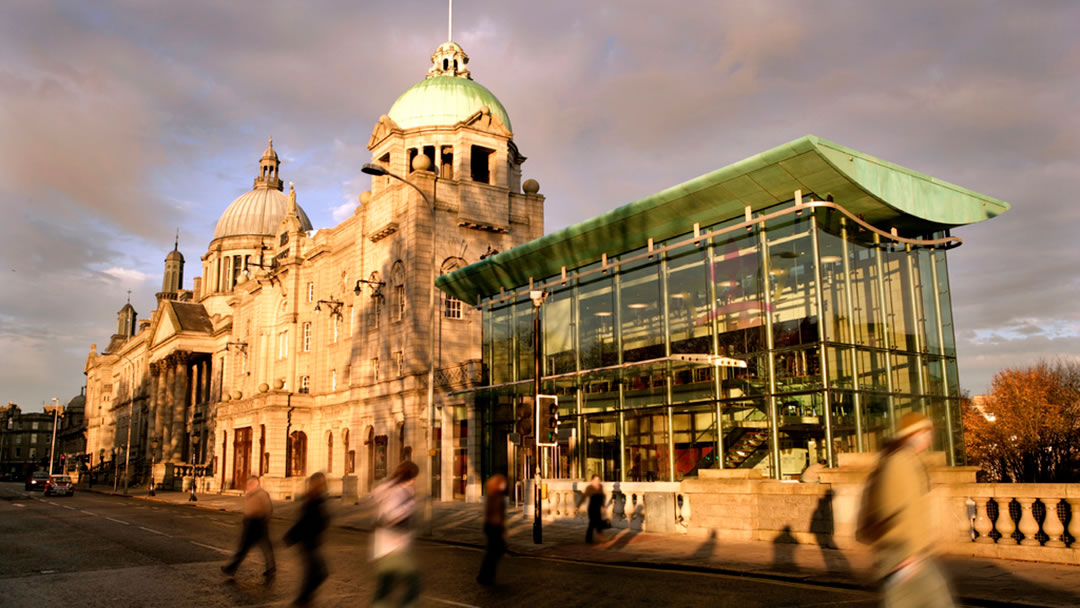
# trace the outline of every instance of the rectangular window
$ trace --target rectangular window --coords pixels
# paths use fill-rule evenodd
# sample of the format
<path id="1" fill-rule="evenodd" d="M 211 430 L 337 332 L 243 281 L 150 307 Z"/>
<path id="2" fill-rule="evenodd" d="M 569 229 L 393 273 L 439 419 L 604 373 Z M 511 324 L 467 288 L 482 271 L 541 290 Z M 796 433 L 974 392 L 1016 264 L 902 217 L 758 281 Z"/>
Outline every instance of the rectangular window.
<path id="1" fill-rule="evenodd" d="M 456 298 L 449 296 L 444 296 L 444 317 L 451 319 L 463 319 L 463 314 L 462 301 Z"/>
<path id="2" fill-rule="evenodd" d="M 398 351 L 394 353 L 394 359 L 397 377 L 404 377 L 404 359 L 402 351 Z"/>
<path id="3" fill-rule="evenodd" d="M 339 336 L 339 317 L 335 315 L 332 318 L 332 343 L 337 343 Z"/>
<path id="4" fill-rule="evenodd" d="M 394 288 L 394 304 L 393 309 L 394 321 L 399 321 L 403 319 L 405 308 L 405 285 L 396 285 Z"/>
<path id="5" fill-rule="evenodd" d="M 375 382 L 379 381 L 379 358 L 372 358 L 370 361 L 371 372 L 373 380 Z"/>
<path id="6" fill-rule="evenodd" d="M 278 358 L 283 359 L 287 356 L 288 352 L 288 330 L 279 333 L 279 349 Z"/>
<path id="7" fill-rule="evenodd" d="M 301 376 L 299 386 L 299 393 L 304 394 L 308 394 L 310 391 L 310 376 Z"/>
<path id="8" fill-rule="evenodd" d="M 474 145 L 471 149 L 471 166 L 472 180 L 476 182 L 485 183 L 491 183 L 491 160 L 494 150 L 479 146 Z"/>
<path id="9" fill-rule="evenodd" d="M 306 321 L 303 325 L 303 352 L 310 352 L 311 332 L 311 323 Z"/>
<path id="10" fill-rule="evenodd" d="M 331 370 L 331 391 L 336 391 L 337 385 L 337 379 L 336 370 Z"/>
<path id="11" fill-rule="evenodd" d="M 37 421 L 33 421 L 31 426 L 32 430 L 38 430 L 39 426 L 39 424 Z"/>
<path id="12" fill-rule="evenodd" d="M 381 307 L 382 297 L 373 297 L 371 301 L 371 305 L 369 309 L 370 319 L 370 329 L 378 329 L 381 315 Z"/>
<path id="13" fill-rule="evenodd" d="M 37 435 L 38 434 L 34 433 L 30 435 L 30 443 L 33 444 L 37 443 Z M 35 426 L 36 428 L 36 424 L 35 422 Z"/>
<path id="14" fill-rule="evenodd" d="M 307 286 L 307 302 L 314 302 L 314 282 L 309 282 Z"/>

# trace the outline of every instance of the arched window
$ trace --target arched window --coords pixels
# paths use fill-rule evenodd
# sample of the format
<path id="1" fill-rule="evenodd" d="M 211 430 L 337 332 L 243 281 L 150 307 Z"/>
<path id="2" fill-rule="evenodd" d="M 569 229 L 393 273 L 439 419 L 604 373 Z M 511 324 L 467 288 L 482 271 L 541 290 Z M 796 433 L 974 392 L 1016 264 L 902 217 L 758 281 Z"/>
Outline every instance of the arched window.
<path id="1" fill-rule="evenodd" d="M 391 273 L 391 283 L 392 287 L 391 298 L 391 315 L 393 321 L 401 321 L 404 317 L 406 305 L 405 274 L 404 264 L 399 260 L 394 263 Z"/>
<path id="2" fill-rule="evenodd" d="M 327 468 L 326 466 L 327 473 L 332 473 L 333 469 L 333 435 L 331 431 L 327 436 Z"/>
<path id="3" fill-rule="evenodd" d="M 306 434 L 302 431 L 294 431 L 290 436 L 290 464 L 291 462 L 290 476 L 296 476 L 301 477 L 305 476 L 306 472 L 307 442 Z"/>
<path id="4" fill-rule="evenodd" d="M 355 470 L 355 452 L 350 449 L 350 432 L 348 428 L 343 431 L 343 441 L 345 461 L 345 467 L 344 474 L 347 475 L 353 474 Z"/>

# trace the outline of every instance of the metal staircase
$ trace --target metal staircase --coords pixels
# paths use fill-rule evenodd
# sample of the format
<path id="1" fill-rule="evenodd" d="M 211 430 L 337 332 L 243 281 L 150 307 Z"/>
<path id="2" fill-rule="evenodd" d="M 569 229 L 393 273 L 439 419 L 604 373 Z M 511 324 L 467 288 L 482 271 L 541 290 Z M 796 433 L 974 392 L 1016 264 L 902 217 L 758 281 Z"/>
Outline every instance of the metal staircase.
<path id="1" fill-rule="evenodd" d="M 768 439 L 769 434 L 767 429 L 745 428 L 739 431 L 737 436 L 733 433 L 732 440 L 725 441 L 725 468 L 739 468 L 745 465 L 751 466 L 760 461 L 762 457 L 755 457 L 755 453 L 759 451 Z"/>

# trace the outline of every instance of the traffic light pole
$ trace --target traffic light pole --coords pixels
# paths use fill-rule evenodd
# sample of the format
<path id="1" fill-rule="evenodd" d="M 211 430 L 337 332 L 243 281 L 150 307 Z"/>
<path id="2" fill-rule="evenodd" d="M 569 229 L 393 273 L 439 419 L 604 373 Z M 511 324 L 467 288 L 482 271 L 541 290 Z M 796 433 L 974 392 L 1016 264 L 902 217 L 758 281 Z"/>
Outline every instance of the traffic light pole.
<path id="1" fill-rule="evenodd" d="M 542 359 L 542 351 L 540 309 L 547 292 L 539 291 L 531 291 L 530 295 L 534 306 L 534 398 L 533 402 L 534 412 L 534 507 L 533 538 L 534 544 L 542 544 L 541 491 L 541 456 L 540 417 L 542 413 L 540 407 Z"/>

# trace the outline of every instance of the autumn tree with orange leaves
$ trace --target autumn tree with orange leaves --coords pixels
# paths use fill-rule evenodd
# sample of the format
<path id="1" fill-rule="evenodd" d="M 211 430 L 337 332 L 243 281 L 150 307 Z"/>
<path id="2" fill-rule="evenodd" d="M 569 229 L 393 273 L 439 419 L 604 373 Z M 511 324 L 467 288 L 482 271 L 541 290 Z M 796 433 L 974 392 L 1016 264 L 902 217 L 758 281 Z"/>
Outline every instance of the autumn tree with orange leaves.
<path id="1" fill-rule="evenodd" d="M 1052 364 L 1044 362 L 1028 368 L 1003 370 L 993 377 L 991 393 L 978 409 L 968 400 L 964 409 L 965 442 L 969 463 L 981 466 L 988 481 L 1021 482 L 1080 482 L 1080 362 L 1062 361 Z"/>

